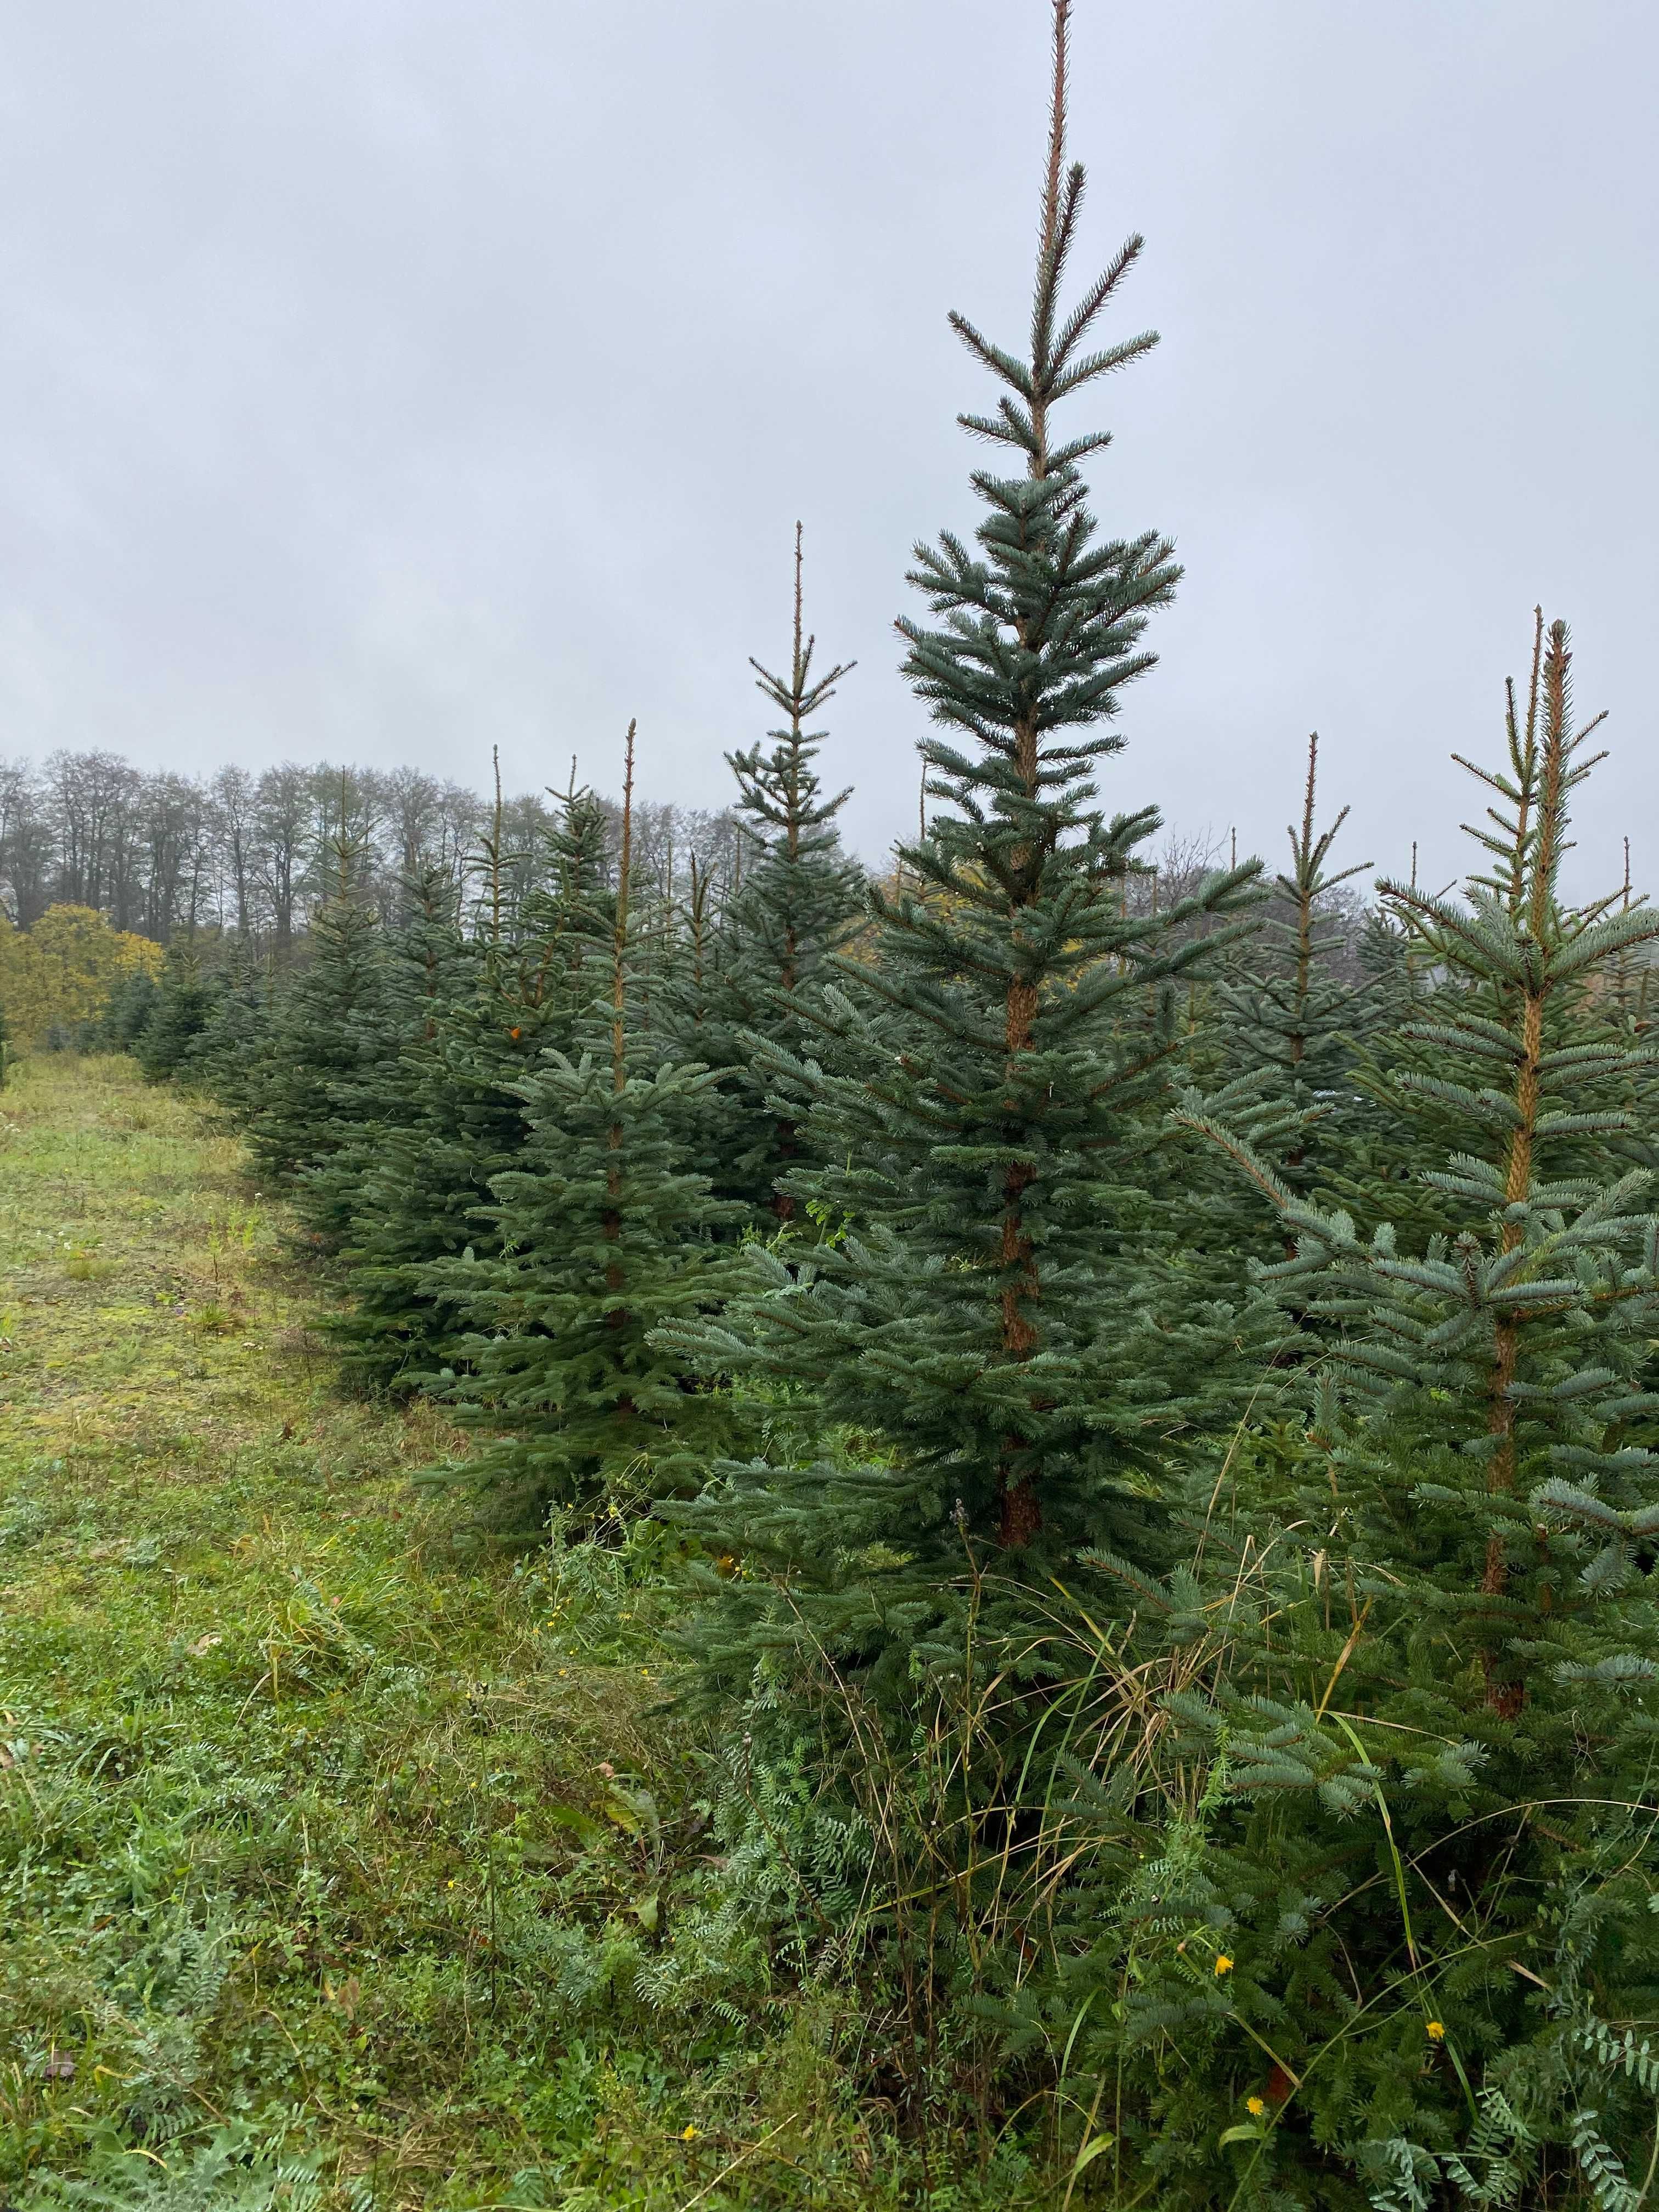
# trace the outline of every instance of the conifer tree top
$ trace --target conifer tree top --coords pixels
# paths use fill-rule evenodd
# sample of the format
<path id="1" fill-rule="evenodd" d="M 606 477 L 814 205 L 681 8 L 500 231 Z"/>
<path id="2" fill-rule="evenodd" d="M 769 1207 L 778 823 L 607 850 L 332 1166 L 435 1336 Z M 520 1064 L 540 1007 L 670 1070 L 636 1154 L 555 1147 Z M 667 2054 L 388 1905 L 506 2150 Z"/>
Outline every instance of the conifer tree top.
<path id="1" fill-rule="evenodd" d="M 1121 874 L 1127 822 L 1108 825 L 1094 806 L 1093 768 L 1124 741 L 1100 726 L 1115 714 L 1119 690 L 1154 664 L 1139 643 L 1149 613 L 1170 599 L 1179 574 L 1170 543 L 1157 533 L 1100 541 L 1079 465 L 1110 442 L 1103 430 L 1055 442 L 1054 415 L 1059 402 L 1147 353 L 1158 341 L 1152 331 L 1102 345 L 1097 325 L 1143 249 L 1133 234 L 1067 312 L 1060 296 L 1084 201 L 1084 168 L 1065 156 L 1069 0 L 1054 0 L 1053 84 L 1029 350 L 1024 358 L 994 343 L 962 313 L 951 314 L 951 328 L 1004 386 L 995 414 L 957 417 L 973 436 L 1024 457 L 1022 474 L 975 469 L 972 486 L 988 510 L 971 549 L 951 531 L 915 548 L 909 580 L 927 597 L 937 627 L 901 617 L 907 676 L 939 723 L 975 748 L 970 755 L 942 734 L 924 742 L 927 794 L 942 804 L 928 835 L 901 858 L 918 877 L 969 896 L 988 878 L 1017 908 L 1069 896 L 1102 874 Z M 1137 836 L 1156 825 L 1148 809 L 1133 819 Z"/>
<path id="2" fill-rule="evenodd" d="M 802 525 L 795 525 L 793 650 L 789 676 L 775 674 L 751 657 L 757 690 L 785 719 L 785 726 L 769 732 L 770 751 L 759 744 L 726 756 L 738 784 L 741 806 L 757 825 L 755 834 L 769 844 L 775 837 L 788 860 L 833 843 L 832 819 L 851 795 L 850 786 L 831 798 L 823 794 L 812 762 L 825 734 L 805 727 L 856 664 L 838 664 L 814 678 L 811 667 L 817 639 L 804 630 Z"/>

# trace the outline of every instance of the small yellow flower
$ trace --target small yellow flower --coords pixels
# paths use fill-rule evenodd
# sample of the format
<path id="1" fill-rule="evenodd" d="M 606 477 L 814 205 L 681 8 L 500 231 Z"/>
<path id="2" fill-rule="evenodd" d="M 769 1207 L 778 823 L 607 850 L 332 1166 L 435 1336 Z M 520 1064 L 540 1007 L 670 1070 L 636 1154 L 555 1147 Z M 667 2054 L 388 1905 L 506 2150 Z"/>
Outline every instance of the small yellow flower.
<path id="1" fill-rule="evenodd" d="M 454 1878 L 451 1878 L 447 1881 L 446 1887 L 452 1890 L 456 1885 L 456 1881 Z"/>
<path id="2" fill-rule="evenodd" d="M 696 2139 L 700 2132 L 694 2124 L 689 2123 L 682 2131 L 681 2139 L 688 2142 Z"/>
<path id="3" fill-rule="evenodd" d="M 1224 1953 L 1217 1957 L 1214 1966 L 1214 1973 L 1218 1978 L 1224 1976 L 1233 1969 L 1235 1961 L 1232 1957 Z"/>
<path id="4" fill-rule="evenodd" d="M 1261 2118 L 1265 2112 L 1267 2108 L 1265 2100 L 1259 2095 L 1253 2095 L 1246 2100 L 1246 2111 L 1254 2118 Z"/>
<path id="5" fill-rule="evenodd" d="M 1444 2039 L 1445 2031 L 1443 2023 L 1438 2020 L 1431 2020 L 1426 2024 L 1426 2033 L 1431 2040 L 1439 2042 Z"/>

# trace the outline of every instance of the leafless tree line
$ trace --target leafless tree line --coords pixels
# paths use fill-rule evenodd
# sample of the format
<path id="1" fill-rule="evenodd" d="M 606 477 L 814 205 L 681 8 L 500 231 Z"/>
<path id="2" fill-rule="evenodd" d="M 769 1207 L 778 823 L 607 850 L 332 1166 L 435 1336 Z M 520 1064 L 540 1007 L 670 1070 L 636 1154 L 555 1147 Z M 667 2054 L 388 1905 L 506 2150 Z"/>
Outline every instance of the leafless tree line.
<path id="1" fill-rule="evenodd" d="M 103 910 L 115 926 L 167 944 L 234 933 L 258 952 L 288 951 L 337 881 L 342 845 L 349 851 L 355 886 L 392 921 L 406 908 L 411 881 L 434 869 L 463 892 L 483 875 L 497 832 L 495 797 L 406 767 L 387 772 L 329 763 L 284 764 L 258 773 L 231 765 L 206 778 L 138 769 L 118 754 L 99 750 L 56 752 L 41 767 L 0 759 L 0 909 L 27 928 L 51 905 L 67 902 Z M 742 862 L 739 830 L 730 809 L 699 810 L 635 799 L 632 848 L 641 882 L 667 900 L 684 893 L 692 857 L 712 882 L 729 889 Z M 550 791 L 505 797 L 500 803 L 501 867 L 509 905 L 544 880 L 559 795 Z M 1203 875 L 1232 858 L 1224 841 L 1171 835 L 1153 859 L 1125 879 L 1124 904 L 1131 913 L 1168 908 L 1192 893 Z M 1352 964 L 1364 902 L 1345 885 L 1333 898 L 1328 919 L 1342 921 L 1341 963 Z M 1201 918 L 1188 926 L 1201 933 L 1215 925 Z"/>
<path id="2" fill-rule="evenodd" d="M 55 752 L 41 767 L 0 759 L 0 909 L 26 929 L 52 905 L 68 902 L 102 910 L 116 927 L 168 944 L 234 933 L 259 951 L 288 950 L 332 885 L 345 849 L 356 884 L 392 919 L 405 907 L 412 880 L 435 869 L 462 890 L 496 840 L 511 895 L 520 896 L 544 876 L 558 807 L 555 793 L 519 794 L 501 800 L 407 767 L 387 772 L 331 763 L 287 763 L 257 773 L 233 765 L 205 778 L 164 771 L 146 773 L 114 753 L 96 750 Z M 646 804 L 635 806 L 634 848 L 643 878 L 671 898 L 683 887 L 693 854 L 705 869 L 728 878 L 738 862 L 737 831 L 731 813 Z"/>

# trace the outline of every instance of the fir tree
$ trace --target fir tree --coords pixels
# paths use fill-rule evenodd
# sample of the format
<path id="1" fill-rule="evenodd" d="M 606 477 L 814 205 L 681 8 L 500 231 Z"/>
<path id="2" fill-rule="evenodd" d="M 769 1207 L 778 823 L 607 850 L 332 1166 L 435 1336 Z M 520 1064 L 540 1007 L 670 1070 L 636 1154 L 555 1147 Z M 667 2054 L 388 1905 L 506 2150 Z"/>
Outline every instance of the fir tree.
<path id="1" fill-rule="evenodd" d="M 1346 2054 L 1297 2095 L 1317 2135 L 1360 2164 L 1384 2141 L 1431 2146 L 1425 2172 L 1455 2181 L 1459 2118 L 1474 2088 L 1512 2115 L 1497 2134 L 1516 2161 L 1510 2202 L 1552 2136 L 1580 2159 L 1628 2154 L 1650 2130 L 1651 2107 L 1595 2059 L 1606 2019 L 1649 2018 L 1659 1995 L 1659 1951 L 1647 1905 L 1659 1870 L 1648 1814 L 1656 1709 L 1659 1236 L 1648 1175 L 1620 1157 L 1640 1125 L 1650 1049 L 1608 1030 L 1597 1002 L 1622 959 L 1659 934 L 1659 918 L 1612 895 L 1574 908 L 1559 889 L 1571 794 L 1594 765 L 1571 713 L 1567 631 L 1542 624 L 1528 714 L 1509 714 L 1507 763 L 1477 774 L 1496 802 L 1476 835 L 1486 864 L 1461 899 L 1390 882 L 1384 900 L 1419 943 L 1426 976 L 1390 1080 L 1401 1138 L 1448 1224 L 1421 1239 L 1389 1218 L 1398 1185 L 1372 1194 L 1373 1231 L 1288 1189 L 1267 1164 L 1196 1109 L 1188 1117 L 1231 1149 L 1279 1205 L 1297 1249 L 1268 1278 L 1338 1333 L 1313 1387 L 1301 1484 L 1234 1505 L 1254 1567 L 1230 1568 L 1230 1661 L 1206 1697 L 1177 1700 L 1189 1755 L 1202 1741 L 1225 1762 L 1191 1912 L 1221 1929 L 1234 1978 L 1204 2031 L 1219 2075 L 1246 2058 L 1228 2023 L 1260 2022 L 1285 2082 L 1300 2083 L 1336 2036 Z M 1149 2002 L 1174 2002 L 1180 1961 L 1146 1978 Z M 1437 2042 L 1454 2063 L 1401 2068 Z M 1279 1936 L 1289 1898 L 1302 1932 L 1293 1949 Z M 1182 2047 L 1201 2075 L 1196 2032 Z"/>
<path id="2" fill-rule="evenodd" d="M 1421 1171 L 1425 1158 L 1459 1152 L 1467 1142 L 1467 1117 L 1460 1096 L 1445 1091 L 1444 1025 L 1465 1003 L 1478 1018 L 1488 1012 L 1489 981 L 1464 962 L 1443 961 L 1433 930 L 1424 919 L 1446 894 L 1427 895 L 1419 880 L 1415 842 L 1410 878 L 1390 886 L 1361 945 L 1368 980 L 1365 1032 L 1353 1062 L 1352 1089 L 1330 1166 L 1329 1191 L 1365 1230 L 1391 1221 L 1395 1235 L 1422 1244 L 1434 1234 L 1455 1239 L 1468 1224 L 1461 1199 Z M 1532 835 L 1540 801 L 1539 791 L 1523 781 L 1507 790 L 1523 769 L 1535 778 L 1541 771 L 1540 715 L 1547 704 L 1546 631 L 1540 612 L 1535 616 L 1530 669 L 1523 707 L 1510 680 L 1504 689 L 1504 744 L 1510 767 L 1496 779 L 1459 753 L 1451 757 L 1499 798 L 1479 824 L 1464 824 L 1493 871 L 1469 879 L 1476 892 L 1512 902 L 1517 896 L 1514 837 Z M 1575 1164 L 1597 1171 L 1612 1164 L 1615 1150 L 1599 1141 Z M 1572 1017 L 1578 1024 L 1595 1019 L 1595 1004 L 1579 993 Z M 1627 953 L 1613 964 L 1608 979 L 1628 963 Z M 1605 1003 L 1607 991 L 1598 983 L 1594 1002 Z"/>
<path id="3" fill-rule="evenodd" d="M 559 810 L 544 839 L 538 884 L 524 899 L 514 995 L 520 1007 L 534 1012 L 539 1030 L 534 1042 L 568 1047 L 576 1022 L 586 1013 L 592 961 L 596 949 L 610 943 L 614 933 L 617 895 L 611 880 L 611 830 L 604 804 L 589 787 L 578 785 L 574 758 L 568 786 L 563 793 L 550 793 Z"/>
<path id="4" fill-rule="evenodd" d="M 205 1091 L 239 1124 L 246 1119 L 268 1042 L 275 995 L 272 977 L 254 957 L 245 939 L 234 939 L 201 1028 L 191 1043 L 180 1074 Z"/>
<path id="5" fill-rule="evenodd" d="M 475 984 L 477 951 L 464 937 L 459 917 L 460 887 L 449 870 L 428 863 L 412 872 L 404 885 L 408 919 L 386 947 L 387 988 L 400 1044 L 395 1070 L 400 1107 L 394 1119 L 368 1122 L 319 1175 L 332 1189 L 346 1220 L 341 1254 L 350 1282 L 350 1302 L 331 1318 L 331 1331 L 340 1349 L 343 1370 L 356 1381 L 377 1387 L 410 1387 L 425 1367 L 434 1327 L 418 1288 L 421 1264 L 465 1243 L 453 1235 L 446 1186 L 466 1172 L 452 1157 L 458 1132 L 446 1111 L 444 1039 L 455 1006 Z M 468 1199 L 476 1204 L 480 1187 L 468 1184 Z"/>
<path id="6" fill-rule="evenodd" d="M 1473 1626 L 1488 1708 L 1507 1719 L 1522 1711 L 1528 1674 L 1596 1595 L 1594 1583 L 1576 1595 L 1568 1561 L 1601 1524 L 1615 1541 L 1617 1513 L 1644 1504 L 1648 1452 L 1626 1450 L 1629 1419 L 1646 1418 L 1640 1389 L 1631 1404 L 1655 1311 L 1644 1176 L 1626 1170 L 1615 1148 L 1640 1126 L 1621 1092 L 1654 1064 L 1650 1049 L 1602 1035 L 1591 992 L 1626 950 L 1659 936 L 1659 917 L 1607 897 L 1576 910 L 1558 892 L 1571 794 L 1596 763 L 1580 757 L 1589 732 L 1572 728 L 1565 625 L 1551 629 L 1524 735 L 1511 715 L 1507 769 L 1474 771 L 1498 798 L 1495 830 L 1474 833 L 1499 866 L 1470 879 L 1467 904 L 1395 882 L 1382 885 L 1388 903 L 1418 934 L 1441 981 L 1403 1034 L 1390 1096 L 1416 1126 L 1418 1171 L 1452 1222 L 1416 1256 L 1402 1251 L 1400 1227 L 1387 1219 L 1363 1243 L 1348 1217 L 1294 1200 L 1255 1158 L 1251 1171 L 1274 1188 L 1297 1250 L 1271 1278 L 1314 1297 L 1345 1326 L 1334 1358 L 1354 1426 L 1353 1466 L 1368 1469 L 1379 1515 L 1398 1522 L 1391 1486 L 1405 1475 L 1419 1510 L 1408 1517 L 1419 1569 L 1394 1564 L 1419 1629 L 1452 1635 Z M 1583 1493 L 1609 1501 L 1571 1540 L 1540 1525 L 1564 1468 Z"/>
<path id="7" fill-rule="evenodd" d="M 495 1434 L 483 1450 L 455 1472 L 469 1483 L 506 1491 L 516 1502 L 544 1513 L 548 1502 L 586 1503 L 697 1485 L 726 1425 L 725 1401 L 717 1394 L 686 1391 L 679 1367 L 652 1342 L 655 1330 L 717 1304 L 728 1259 L 710 1233 L 732 1210 L 712 1200 L 706 1179 L 679 1167 L 684 1107 L 713 1079 L 704 1069 L 663 1061 L 635 1025 L 633 959 L 638 942 L 629 905 L 635 726 L 627 744 L 622 847 L 610 946 L 582 970 L 590 1000 L 570 1051 L 545 1050 L 536 1070 L 514 1086 L 528 1128 L 519 1164 L 493 1178 L 494 1203 L 478 1210 L 495 1255 L 472 1249 L 428 1274 L 462 1302 L 476 1333 L 461 1346 L 471 1371 L 454 1389 L 461 1419 Z"/>
<path id="8" fill-rule="evenodd" d="M 348 1370 L 367 1384 L 404 1389 L 435 1384 L 441 1370 L 464 1364 L 467 1288 L 445 1263 L 467 1251 L 493 1258 L 500 1249 L 481 1211 L 490 1204 L 492 1180 L 517 1160 L 527 1134 L 519 1085 L 544 1048 L 569 1048 L 592 953 L 615 908 L 605 890 L 608 830 L 594 794 L 577 787 L 573 774 L 543 857 L 543 886 L 509 910 L 502 898 L 500 807 L 480 852 L 482 894 L 474 910 L 483 932 L 463 943 L 441 877 L 429 887 L 440 903 L 424 933 L 422 999 L 404 1051 L 401 1079 L 409 1109 L 405 1125 L 380 1133 L 361 1172 L 344 1255 L 351 1273 L 352 1301 L 335 1326 Z M 514 943 L 507 933 L 515 921 L 525 934 Z"/>
<path id="9" fill-rule="evenodd" d="M 132 1052 L 155 1011 L 160 993 L 156 980 L 148 969 L 138 968 L 122 978 L 113 989 L 95 1028 L 95 1048 L 112 1052 Z"/>
<path id="10" fill-rule="evenodd" d="M 349 1224 L 352 1178 L 330 1174 L 338 1155 L 359 1143 L 368 1127 L 402 1118 L 396 1079 L 401 1036 L 388 988 L 379 918 L 360 881 L 362 844 L 343 828 L 333 841 L 334 881 L 311 930 L 310 961 L 291 978 L 272 1012 L 258 1067 L 250 1072 L 249 1146 L 262 1172 L 289 1188 L 296 1209 L 313 1232 L 337 1242 Z"/>
<path id="11" fill-rule="evenodd" d="M 664 970 L 665 1028 L 675 1054 L 715 1070 L 720 1081 L 686 1099 L 683 1124 L 684 1165 L 708 1176 L 716 1195 L 738 1198 L 749 1221 L 759 1213 L 766 1198 L 752 1170 L 757 1158 L 767 1152 L 778 1124 L 764 1108 L 764 1086 L 755 1083 L 749 1056 L 732 1018 L 747 994 L 727 989 L 726 963 L 742 963 L 744 952 L 717 899 L 719 878 L 712 865 L 693 851 L 689 859 L 685 897 L 673 920 L 672 939 Z"/>
<path id="12" fill-rule="evenodd" d="M 816 641 L 804 629 L 801 525 L 796 524 L 793 644 L 787 675 L 775 674 L 752 660 L 758 690 L 782 720 L 768 741 L 726 756 L 738 786 L 740 834 L 749 851 L 739 884 L 727 901 L 721 933 L 725 950 L 717 976 L 710 977 L 702 949 L 706 925 L 693 915 L 688 954 L 696 1002 L 696 1052 L 727 1073 L 719 1103 L 717 1188 L 785 1223 L 794 1216 L 795 1200 L 779 1182 L 797 1156 L 794 1121 L 768 1105 L 766 1080 L 756 1071 L 753 1039 L 757 1030 L 793 1054 L 810 1029 L 810 1006 L 832 957 L 863 908 L 863 872 L 842 848 L 836 820 L 850 791 L 826 795 L 815 762 L 827 733 L 810 727 L 855 663 L 840 664 L 815 677 L 811 669 Z"/>
<path id="13" fill-rule="evenodd" d="M 1187 1295 L 1170 1270 L 1167 1226 L 1147 1186 L 1167 1064 L 1180 1040 L 1173 985 L 1212 951 L 1184 926 L 1248 898 L 1255 866 L 1214 876 L 1160 915 L 1125 914 L 1119 890 L 1158 813 L 1103 814 L 1093 777 L 1124 742 L 1110 727 L 1121 689 L 1153 665 L 1141 636 L 1177 580 L 1171 547 L 1156 534 L 1102 541 L 1086 504 L 1079 464 L 1108 442 L 1100 432 L 1056 443 L 1052 415 L 1062 398 L 1147 352 L 1152 336 L 1101 345 L 1096 325 L 1140 252 L 1133 238 L 1067 313 L 1058 297 L 1079 222 L 1084 174 L 1064 162 L 1066 5 L 1055 7 L 1054 99 L 1029 359 L 1017 358 L 954 315 L 958 337 L 1006 388 L 996 416 L 963 417 L 969 432 L 1019 456 L 1023 473 L 973 477 L 986 513 L 973 552 L 953 534 L 917 549 L 914 578 L 940 626 L 902 621 L 910 682 L 941 728 L 922 744 L 933 812 L 926 837 L 901 853 L 905 890 L 873 896 L 868 960 L 837 960 L 804 1059 L 767 1054 L 781 1112 L 803 1121 L 817 1159 L 785 1184 L 830 1232 L 798 1274 L 760 1252 L 754 1289 L 719 1326 L 684 1336 L 708 1367 L 821 1395 L 826 1420 L 867 1437 L 878 1452 L 866 1464 L 741 1468 L 690 1519 L 752 1571 L 723 1594 L 698 1637 L 714 1679 L 740 1686 L 769 1635 L 765 1564 L 796 1579 L 781 1614 L 866 1650 L 898 1680 L 908 1639 L 930 1634 L 967 1542 L 1046 1575 L 1080 1541 L 1163 1557 L 1175 1443 L 1231 1413 L 1240 1317 Z"/>
<path id="14" fill-rule="evenodd" d="M 1310 736 L 1301 822 L 1287 830 L 1292 865 L 1275 878 L 1261 927 L 1246 949 L 1243 972 L 1222 981 L 1221 994 L 1228 1021 L 1221 1041 L 1230 1070 L 1263 1072 L 1283 1105 L 1294 1110 L 1297 1118 L 1279 1163 L 1287 1185 L 1304 1190 L 1314 1184 L 1322 1157 L 1339 1139 L 1353 1097 L 1352 1070 L 1358 1012 L 1352 984 L 1338 967 L 1346 939 L 1346 918 L 1331 896 L 1341 884 L 1366 872 L 1369 861 L 1328 873 L 1327 862 L 1350 810 L 1344 805 L 1326 829 L 1316 827 L 1318 736 Z"/>
<path id="15" fill-rule="evenodd" d="M 209 1022 L 219 993 L 215 978 L 204 973 L 198 955 L 188 948 L 173 951 L 143 1021 L 130 1047 L 148 1082 L 160 1082 L 179 1073 L 190 1060 L 192 1049 Z"/>

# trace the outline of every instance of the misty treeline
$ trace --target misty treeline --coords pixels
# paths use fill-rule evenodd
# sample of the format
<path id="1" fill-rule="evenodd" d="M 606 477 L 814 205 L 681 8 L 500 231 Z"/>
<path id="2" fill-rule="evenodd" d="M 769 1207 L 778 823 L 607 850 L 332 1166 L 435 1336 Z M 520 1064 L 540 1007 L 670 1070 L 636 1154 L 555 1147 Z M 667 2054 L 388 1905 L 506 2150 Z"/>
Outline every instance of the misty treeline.
<path id="1" fill-rule="evenodd" d="M 234 932 L 255 954 L 288 951 L 330 886 L 332 853 L 343 836 L 352 843 L 356 883 L 388 921 L 401 913 L 410 877 L 427 867 L 447 872 L 459 886 L 485 837 L 498 838 L 507 896 L 520 896 L 533 876 L 556 808 L 550 793 L 523 793 L 495 798 L 407 767 L 385 771 L 350 765 L 284 763 L 258 773 L 231 764 L 206 777 L 142 770 L 115 753 L 97 750 L 56 751 L 41 764 L 0 758 L 0 911 L 27 930 L 55 904 L 102 911 L 114 927 L 167 945 Z M 670 895 L 685 879 L 692 858 L 725 878 L 738 866 L 731 814 L 641 803 L 633 831 L 640 869 Z"/>
<path id="2" fill-rule="evenodd" d="M 730 860 L 684 831 L 684 874 L 654 856 L 629 730 L 616 807 L 574 779 L 536 824 L 534 878 L 513 893 L 505 811 L 397 857 L 398 898 L 380 896 L 366 820 L 311 790 L 307 957 L 262 963 L 236 934 L 118 993 L 102 1036 L 204 1090 L 244 1132 L 262 1188 L 282 1188 L 341 1295 L 332 1332 L 349 1386 L 432 1401 L 459 1441 L 424 1479 L 453 1504 L 456 1540 L 537 1547 L 539 1574 L 669 1615 L 675 1739 L 698 1778 L 679 1857 L 658 1837 L 641 1912 L 586 1921 L 579 1874 L 536 1968 L 595 2049 L 633 2022 L 709 2062 L 789 2028 L 919 2152 L 929 2202 L 1395 2212 L 1510 2205 L 1638 2212 L 1659 2164 L 1659 1068 L 1647 993 L 1659 918 L 1626 883 L 1577 900 L 1562 884 L 1575 796 L 1597 762 L 1565 623 L 1535 616 L 1523 671 L 1460 755 L 1480 787 L 1461 885 L 1366 881 L 1311 744 L 1280 873 L 1228 853 L 1152 859 L 1162 817 L 1133 787 L 1115 716 L 1181 574 L 1165 538 L 1100 529 L 1082 475 L 1105 435 L 1060 429 L 1060 405 L 1152 349 L 1102 331 L 1141 242 L 1065 303 L 1084 175 L 1064 160 L 1066 0 L 1055 0 L 1054 89 L 1029 346 L 1016 353 L 952 319 L 999 401 L 963 424 L 980 445 L 978 528 L 916 545 L 902 667 L 923 709 L 926 819 L 875 881 L 842 848 L 828 726 L 857 675 L 817 653 L 798 592 L 787 652 L 757 670 L 770 729 L 731 753 Z"/>

